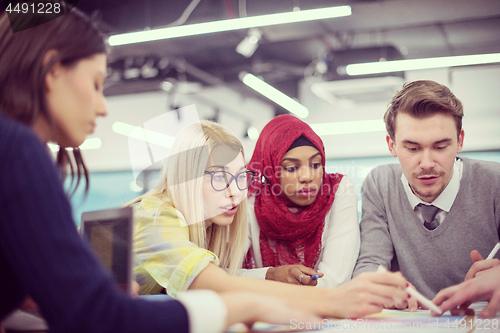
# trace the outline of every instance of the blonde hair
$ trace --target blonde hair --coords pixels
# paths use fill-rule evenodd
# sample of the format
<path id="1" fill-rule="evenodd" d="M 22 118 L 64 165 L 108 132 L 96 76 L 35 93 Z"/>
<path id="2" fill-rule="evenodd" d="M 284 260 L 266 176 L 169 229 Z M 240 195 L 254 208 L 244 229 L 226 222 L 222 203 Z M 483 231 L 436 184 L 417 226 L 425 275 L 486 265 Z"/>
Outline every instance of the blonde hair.
<path id="1" fill-rule="evenodd" d="M 144 198 L 164 201 L 157 210 L 156 217 L 166 207 L 173 206 L 183 214 L 188 225 L 190 241 L 202 248 L 208 249 L 217 255 L 220 261 L 220 267 L 227 270 L 229 274 L 233 275 L 241 268 L 244 256 L 244 249 L 247 227 L 247 207 L 246 198 L 240 203 L 232 223 L 226 227 L 213 224 L 207 229 L 204 222 L 203 187 L 203 177 L 206 166 L 209 160 L 211 147 L 215 146 L 219 143 L 230 143 L 238 145 L 244 158 L 243 148 L 240 141 L 222 126 L 210 121 L 202 121 L 188 126 L 178 134 L 172 147 L 169 158 L 163 168 L 161 181 L 158 187 L 137 198 L 128 204 L 129 205 L 139 202 Z"/>

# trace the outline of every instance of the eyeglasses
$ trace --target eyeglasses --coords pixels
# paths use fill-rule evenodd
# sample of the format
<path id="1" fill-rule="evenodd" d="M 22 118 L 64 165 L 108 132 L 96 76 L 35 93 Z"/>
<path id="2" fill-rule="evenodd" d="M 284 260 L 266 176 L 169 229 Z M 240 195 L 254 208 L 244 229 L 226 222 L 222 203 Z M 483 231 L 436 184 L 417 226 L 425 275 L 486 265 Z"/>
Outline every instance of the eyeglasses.
<path id="1" fill-rule="evenodd" d="M 215 191 L 223 191 L 229 187 L 233 180 L 236 180 L 237 187 L 241 191 L 245 190 L 249 187 L 253 180 L 257 172 L 247 170 L 242 172 L 235 175 L 225 171 L 205 171 L 205 174 L 211 174 L 211 185 Z"/>

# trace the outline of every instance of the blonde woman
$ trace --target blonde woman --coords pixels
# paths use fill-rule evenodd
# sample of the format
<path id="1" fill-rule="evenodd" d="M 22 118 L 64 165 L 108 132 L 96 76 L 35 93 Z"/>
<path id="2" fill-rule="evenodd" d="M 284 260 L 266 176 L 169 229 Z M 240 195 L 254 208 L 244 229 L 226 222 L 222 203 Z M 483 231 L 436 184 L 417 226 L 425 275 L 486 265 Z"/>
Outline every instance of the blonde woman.
<path id="1" fill-rule="evenodd" d="M 133 201 L 136 220 L 134 231 L 134 248 L 136 260 L 135 272 L 143 294 L 159 293 L 165 287 L 167 294 L 174 296 L 180 291 L 186 290 L 193 279 L 212 261 L 232 275 L 242 266 L 246 234 L 246 187 L 253 177 L 253 172 L 246 172 L 241 142 L 216 123 L 205 121 L 189 125 L 178 135 L 162 174 L 162 181 L 158 187 Z M 244 188 L 238 189 L 238 182 L 233 181 L 228 191 L 217 191 L 212 188 L 212 176 L 204 172 L 219 171 L 214 174 L 214 185 L 219 177 L 225 177 L 221 173 L 221 160 L 226 163 L 234 160 L 236 167 L 234 174 L 245 172 L 238 177 L 245 177 Z M 160 234 L 165 242 L 158 243 Z M 233 188 L 233 194 L 228 194 Z"/>
<path id="2" fill-rule="evenodd" d="M 405 291 L 406 281 L 399 273 L 370 273 L 362 275 L 335 289 L 301 286 L 266 280 L 262 280 L 232 275 L 241 268 L 244 252 L 247 208 L 246 203 L 247 189 L 251 182 L 254 174 L 246 169 L 242 144 L 223 127 L 211 122 L 203 121 L 187 127 L 177 137 L 163 172 L 163 180 L 160 186 L 132 202 L 135 209 L 136 223 L 134 231 L 135 272 L 143 293 L 159 293 L 164 287 L 167 294 L 176 297 L 178 293 L 188 289 L 209 289 L 219 292 L 236 290 L 281 297 L 294 307 L 323 316 L 348 317 L 358 317 L 381 311 L 385 302 L 400 301 L 408 297 Z"/>

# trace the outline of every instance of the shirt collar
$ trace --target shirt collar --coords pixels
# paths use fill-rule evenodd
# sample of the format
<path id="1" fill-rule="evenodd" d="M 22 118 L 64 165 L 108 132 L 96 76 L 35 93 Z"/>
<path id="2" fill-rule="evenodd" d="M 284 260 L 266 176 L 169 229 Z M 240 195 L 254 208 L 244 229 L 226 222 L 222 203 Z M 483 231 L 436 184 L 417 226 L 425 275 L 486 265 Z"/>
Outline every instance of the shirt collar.
<path id="1" fill-rule="evenodd" d="M 462 160 L 459 158 L 457 158 L 454 163 L 453 170 L 453 175 L 450 181 L 446 187 L 443 191 L 431 204 L 447 212 L 449 212 L 458 193 L 460 185 L 460 181 L 462 176 Z M 403 172 L 401 178 L 402 183 L 410 204 L 414 210 L 418 204 L 422 203 L 429 205 L 429 203 L 424 202 L 413 193 Z"/>

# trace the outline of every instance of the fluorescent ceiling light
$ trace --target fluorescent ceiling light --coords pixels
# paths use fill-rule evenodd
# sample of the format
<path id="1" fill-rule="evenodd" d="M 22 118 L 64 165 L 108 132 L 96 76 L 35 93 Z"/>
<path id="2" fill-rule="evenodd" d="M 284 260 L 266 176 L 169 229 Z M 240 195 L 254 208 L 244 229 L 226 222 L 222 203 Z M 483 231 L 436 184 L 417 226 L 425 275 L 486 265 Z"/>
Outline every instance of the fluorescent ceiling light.
<path id="1" fill-rule="evenodd" d="M 380 119 L 374 120 L 348 121 L 342 122 L 338 122 L 315 124 L 311 124 L 310 126 L 314 131 L 317 134 L 321 136 L 326 135 L 350 134 L 371 132 L 386 131 L 386 129 L 384 121 Z"/>
<path id="2" fill-rule="evenodd" d="M 488 54 L 470 55 L 430 58 L 402 60 L 375 62 L 368 63 L 350 64 L 345 67 L 345 72 L 351 76 L 383 73 L 415 70 L 448 67 L 486 64 L 500 62 L 500 53 L 495 53 L 493 54 Z M 339 73 L 343 70 L 339 68 Z"/>
<path id="3" fill-rule="evenodd" d="M 78 147 L 82 150 L 86 150 L 99 149 L 102 145 L 102 140 L 99 138 L 89 138 L 91 139 L 87 139 Z M 59 146 L 55 144 L 49 143 L 48 145 L 51 151 L 54 152 L 58 152 L 60 148 L 59 147 Z M 71 150 L 74 148 L 66 148 L 66 150 Z"/>
<path id="4" fill-rule="evenodd" d="M 139 140 L 155 144 L 162 147 L 171 148 L 175 139 L 175 137 L 149 130 L 142 128 L 144 127 L 136 126 L 120 122 L 115 122 L 112 126 L 112 130 L 116 133 Z"/>
<path id="5" fill-rule="evenodd" d="M 59 150 L 59 146 L 55 144 L 49 143 L 48 144 L 49 149 L 53 152 L 58 152 Z"/>
<path id="6" fill-rule="evenodd" d="M 240 74 L 240 80 L 245 84 L 256 91 L 268 98 L 277 104 L 281 106 L 290 112 L 301 118 L 305 118 L 310 114 L 307 108 L 296 101 L 275 88 L 251 74 L 242 72 Z"/>
<path id="7" fill-rule="evenodd" d="M 102 140 L 98 138 L 91 138 L 84 141 L 84 142 L 79 148 L 83 150 L 99 149 L 102 145 Z"/>
<path id="8" fill-rule="evenodd" d="M 114 35 L 109 37 L 109 44 L 113 46 L 144 42 L 165 39 L 189 36 L 218 32 L 282 24 L 316 20 L 348 16 L 351 15 L 351 6 L 339 6 L 332 7 L 283 13 L 256 16 L 209 22 L 150 30 Z"/>

